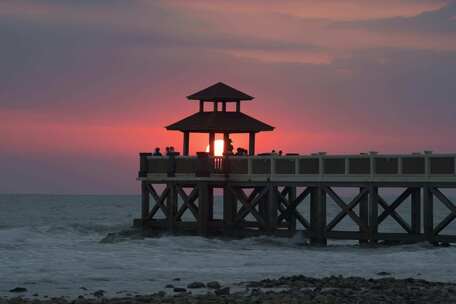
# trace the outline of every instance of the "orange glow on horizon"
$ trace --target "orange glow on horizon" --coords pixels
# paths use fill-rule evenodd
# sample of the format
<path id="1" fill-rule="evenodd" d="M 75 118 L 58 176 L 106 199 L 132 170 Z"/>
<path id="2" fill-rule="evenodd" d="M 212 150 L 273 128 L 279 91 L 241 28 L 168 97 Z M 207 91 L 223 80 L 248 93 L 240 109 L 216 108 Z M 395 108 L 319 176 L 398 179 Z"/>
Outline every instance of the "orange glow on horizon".
<path id="1" fill-rule="evenodd" d="M 224 148 L 224 140 L 222 139 L 216 139 L 214 142 L 214 155 L 217 156 L 223 156 Z M 209 145 L 207 145 L 206 150 L 206 152 L 209 152 Z"/>

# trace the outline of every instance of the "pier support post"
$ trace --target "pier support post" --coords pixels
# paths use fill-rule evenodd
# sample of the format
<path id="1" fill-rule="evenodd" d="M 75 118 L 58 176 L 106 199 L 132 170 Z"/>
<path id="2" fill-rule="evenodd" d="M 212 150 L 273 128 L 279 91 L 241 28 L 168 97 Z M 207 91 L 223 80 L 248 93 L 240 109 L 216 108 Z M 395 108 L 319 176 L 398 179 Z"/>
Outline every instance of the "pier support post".
<path id="1" fill-rule="evenodd" d="M 431 243 L 435 243 L 434 232 L 434 219 L 433 194 L 431 189 L 431 185 L 425 185 L 423 188 L 423 212 L 424 216 L 423 218 L 424 232 L 425 240 Z"/>
<path id="2" fill-rule="evenodd" d="M 208 186 L 208 220 L 209 222 L 213 221 L 214 217 L 214 187 L 212 186 Z"/>
<path id="3" fill-rule="evenodd" d="M 322 188 L 323 187 L 314 187 L 311 189 L 310 198 L 311 203 L 310 209 L 310 213 L 311 236 L 310 241 L 312 245 L 325 246 L 327 243 L 325 230 L 326 228 L 326 194 Z"/>
<path id="4" fill-rule="evenodd" d="M 184 156 L 188 156 L 189 155 L 189 151 L 190 133 L 188 131 L 184 131 L 186 132 L 183 132 L 183 154 Z"/>
<path id="5" fill-rule="evenodd" d="M 369 210 L 369 226 L 368 230 L 369 238 L 369 242 L 373 244 L 377 243 L 378 225 L 378 187 L 374 185 L 370 185 L 369 188 L 369 196 L 368 200 Z"/>
<path id="6" fill-rule="evenodd" d="M 288 231 L 291 238 L 296 232 L 296 216 L 294 210 L 290 210 L 289 216 L 288 219 Z M 292 205 L 296 198 L 296 187 L 288 187 L 287 191 L 288 195 L 288 199 L 290 206 Z"/>
<path id="7" fill-rule="evenodd" d="M 277 186 L 271 185 L 273 184 L 269 184 L 267 185 L 268 189 L 268 194 L 266 202 L 267 208 L 267 222 L 266 220 L 267 229 L 266 229 L 269 234 L 273 234 L 275 230 L 277 225 L 278 205 L 278 200 L 276 192 L 277 192 Z"/>
<path id="8" fill-rule="evenodd" d="M 249 135 L 249 148 L 248 153 L 250 156 L 254 156 L 255 154 L 255 132 L 250 132 Z"/>
<path id="9" fill-rule="evenodd" d="M 168 228 L 170 232 L 172 234 L 176 232 L 177 217 L 177 207 L 178 209 L 177 200 L 177 193 L 176 184 L 174 183 L 168 183 L 167 186 L 169 190 L 168 196 L 167 198 L 168 220 Z"/>
<path id="10" fill-rule="evenodd" d="M 142 204 L 141 213 L 141 217 L 143 225 L 146 221 L 149 215 L 150 203 L 150 195 L 149 191 L 147 187 L 147 183 L 144 181 L 142 181 L 141 184 L 141 196 Z"/>
<path id="11" fill-rule="evenodd" d="M 369 237 L 369 233 L 368 229 L 369 225 L 369 200 L 368 195 L 366 195 L 360 200 L 359 205 L 359 215 L 362 225 L 359 226 L 360 237 L 359 242 L 360 244 L 364 244 L 368 243 Z M 365 189 L 363 186 L 361 189 L 360 187 L 360 192 L 364 191 Z"/>
<path id="12" fill-rule="evenodd" d="M 259 213 L 262 219 L 264 219 L 265 223 L 269 222 L 268 221 L 268 196 L 266 195 L 259 199 L 258 205 Z M 261 188 L 257 188 L 257 190 L 261 191 Z"/>
<path id="13" fill-rule="evenodd" d="M 198 185 L 198 191 L 199 207 L 198 211 L 199 211 L 198 233 L 202 236 L 207 236 L 208 234 L 208 230 L 209 208 L 209 190 L 208 183 L 206 182 L 199 182 Z"/>
<path id="14" fill-rule="evenodd" d="M 419 188 L 414 188 L 414 190 L 411 195 L 411 227 L 413 234 L 418 235 L 420 235 L 421 231 L 421 189 Z"/>
<path id="15" fill-rule="evenodd" d="M 230 235 L 233 233 L 233 229 L 234 221 L 237 209 L 237 202 L 231 190 L 229 189 L 230 185 L 229 186 L 228 184 L 224 186 L 223 191 L 223 214 L 224 228 L 225 234 Z"/>
<path id="16" fill-rule="evenodd" d="M 215 134 L 214 132 L 210 132 L 209 135 L 209 155 L 214 156 L 215 146 Z"/>

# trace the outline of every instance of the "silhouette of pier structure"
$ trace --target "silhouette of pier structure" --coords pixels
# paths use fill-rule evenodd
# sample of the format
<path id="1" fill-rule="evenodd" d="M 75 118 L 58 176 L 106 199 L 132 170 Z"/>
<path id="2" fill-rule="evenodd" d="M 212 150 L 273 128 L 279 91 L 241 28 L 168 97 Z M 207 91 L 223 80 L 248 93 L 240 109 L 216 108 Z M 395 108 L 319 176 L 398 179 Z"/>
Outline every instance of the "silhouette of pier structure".
<path id="1" fill-rule="evenodd" d="M 222 83 L 218 83 L 186 98 L 199 101 L 199 112 L 167 127 L 167 129 L 181 131 L 183 135 L 183 155 L 154 156 L 150 153 L 140 153 L 140 165 L 139 176 L 142 192 L 142 207 L 141 218 L 135 220 L 135 225 L 162 233 L 238 237 L 261 235 L 292 236 L 299 232 L 307 237 L 313 245 L 326 245 L 328 239 L 357 240 L 361 243 L 374 243 L 381 241 L 448 243 L 456 242 L 456 233 L 445 233 L 446 229 L 456 217 L 456 206 L 447 193 L 447 189 L 456 189 L 456 154 L 435 154 L 429 152 L 399 155 L 386 155 L 373 152 L 350 155 L 329 155 L 322 153 L 307 155 L 255 155 L 255 134 L 264 131 L 273 131 L 273 127 L 241 112 L 241 101 L 251 101 L 252 97 Z M 234 157 L 228 149 L 228 140 L 231 133 L 249 133 L 249 144 L 248 155 Z M 200 153 L 196 156 L 189 156 L 190 133 L 208 133 L 210 153 Z M 215 133 L 224 134 L 224 156 L 214 156 Z M 381 232 L 382 225 L 389 219 L 398 224 L 402 232 Z M 383 189 L 397 188 L 400 192 L 394 199 L 381 193 Z M 436 219 L 435 212 L 438 203 L 448 212 L 443 219 Z M 345 218 L 352 220 L 352 228 L 348 230 L 338 228 Z M 340 211 L 332 216 L 328 211 L 327 204 L 330 200 Z M 221 204 L 222 218 L 214 218 L 214 204 Z M 227 111 L 227 103 L 236 103 L 235 111 Z M 356 195 L 348 200 L 344 193 L 349 189 Z M 213 111 L 205 111 L 204 103 L 212 103 Z M 221 199 L 213 200 L 217 192 Z M 400 207 L 407 204 L 405 213 Z"/>

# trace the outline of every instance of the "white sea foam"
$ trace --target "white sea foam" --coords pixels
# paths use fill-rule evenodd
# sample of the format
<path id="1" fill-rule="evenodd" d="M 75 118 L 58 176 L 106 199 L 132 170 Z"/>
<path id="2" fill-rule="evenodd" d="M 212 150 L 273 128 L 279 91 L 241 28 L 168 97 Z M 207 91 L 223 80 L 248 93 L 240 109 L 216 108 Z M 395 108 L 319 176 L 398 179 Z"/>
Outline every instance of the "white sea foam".
<path id="1" fill-rule="evenodd" d="M 239 240 L 206 239 L 198 237 L 166 237 L 138 240 L 132 239 L 109 243 L 99 243 L 108 232 L 116 232 L 129 227 L 133 219 L 139 212 L 139 198 L 134 196 L 32 196 L 0 195 L 0 294 L 9 295 L 8 290 L 17 286 L 27 287 L 29 294 L 37 293 L 50 296 L 63 295 L 73 296 L 102 289 L 113 295 L 119 291 L 149 293 L 163 288 L 170 283 L 184 287 L 188 282 L 218 280 L 227 285 L 242 281 L 296 274 L 319 277 L 334 275 L 376 277 L 378 272 L 385 271 L 399 278 L 412 277 L 442 281 L 456 281 L 454 274 L 456 270 L 456 248 L 435 248 L 424 244 L 368 249 L 342 243 L 323 248 L 314 248 L 303 246 L 303 239 L 298 236 L 292 239 L 261 237 Z M 175 277 L 181 278 L 180 282 L 171 282 Z M 79 290 L 85 286 L 89 291 Z"/>

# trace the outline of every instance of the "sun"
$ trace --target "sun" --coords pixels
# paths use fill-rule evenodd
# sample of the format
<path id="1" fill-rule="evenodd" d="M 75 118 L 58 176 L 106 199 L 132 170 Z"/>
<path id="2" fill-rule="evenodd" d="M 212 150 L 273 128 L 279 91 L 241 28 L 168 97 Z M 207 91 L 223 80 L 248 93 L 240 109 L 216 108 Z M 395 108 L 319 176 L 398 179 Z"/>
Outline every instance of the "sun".
<path id="1" fill-rule="evenodd" d="M 222 139 L 218 139 L 214 141 L 214 156 L 223 156 L 224 148 L 224 140 Z M 209 145 L 207 145 L 206 150 L 206 152 L 209 152 Z"/>

